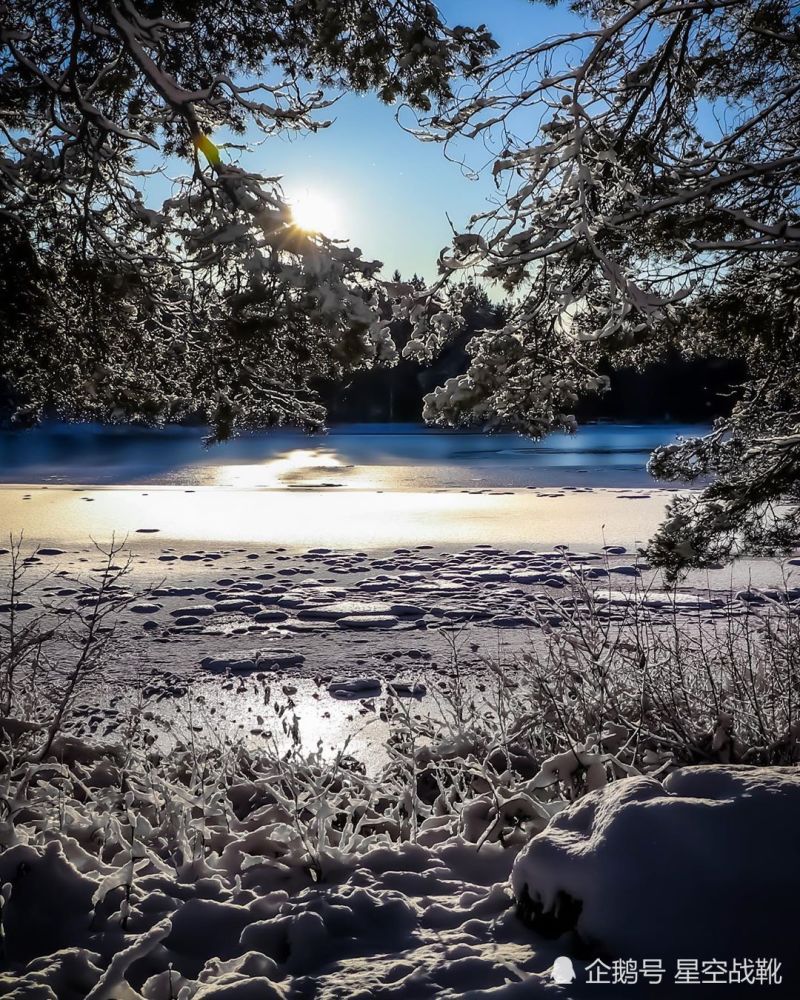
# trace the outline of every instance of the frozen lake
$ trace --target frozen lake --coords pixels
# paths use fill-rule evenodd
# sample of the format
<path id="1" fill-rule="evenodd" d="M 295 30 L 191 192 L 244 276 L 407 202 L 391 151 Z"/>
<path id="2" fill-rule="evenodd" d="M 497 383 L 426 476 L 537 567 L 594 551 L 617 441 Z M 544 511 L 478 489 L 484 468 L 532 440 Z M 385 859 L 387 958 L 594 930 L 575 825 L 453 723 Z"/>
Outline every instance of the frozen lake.
<path id="1" fill-rule="evenodd" d="M 561 545 L 608 569 L 600 584 L 612 592 L 633 582 L 649 591 L 661 587 L 656 575 L 631 565 L 661 519 L 674 489 L 657 488 L 646 472 L 647 456 L 656 445 L 704 428 L 673 425 L 596 425 L 535 444 L 516 435 L 490 436 L 371 425 L 339 428 L 322 437 L 289 432 L 249 435 L 214 449 L 202 448 L 202 431 L 174 428 L 159 432 L 60 426 L 0 437 L 0 523 L 5 533 L 48 548 L 33 564 L 42 575 L 42 595 L 74 578 L 80 594 L 99 566 L 93 542 L 123 541 L 133 560 L 125 584 L 148 599 L 120 623 L 113 657 L 104 665 L 104 693 L 91 689 L 81 710 L 86 720 L 144 677 L 159 705 L 156 713 L 215 710 L 214 730 L 262 740 L 263 691 L 247 670 L 236 682 L 202 667 L 203 658 L 275 654 L 264 668 L 275 684 L 289 684 L 303 742 L 333 751 L 345 744 L 364 759 L 385 763 L 386 728 L 377 711 L 333 696 L 319 678 L 375 678 L 384 693 L 369 700 L 380 708 L 392 678 L 433 685 L 448 664 L 448 628 L 474 647 L 468 667 L 480 675 L 487 648 L 513 660 L 532 640 L 531 613 L 550 592 L 550 583 L 566 587 L 570 580 Z M 720 591 L 775 576 L 775 566 L 748 564 L 695 575 L 686 583 L 693 591 Z M 316 605 L 342 601 L 374 611 L 374 602 L 390 609 L 385 626 L 349 629 L 332 620 L 314 618 Z M 394 606 L 417 608 L 418 617 L 392 617 Z M 430 697 L 416 706 L 422 713 L 433 711 Z M 105 723 L 113 733 L 118 717 L 111 712 Z"/>
<path id="2" fill-rule="evenodd" d="M 678 436 L 702 432 L 705 428 L 679 425 L 587 425 L 576 436 L 554 435 L 539 443 L 517 435 L 433 430 L 414 425 L 368 425 L 337 426 L 329 434 L 313 436 L 286 430 L 248 435 L 209 449 L 202 444 L 203 429 L 169 428 L 163 430 L 57 425 L 0 437 L 0 524 L 41 542 L 81 544 L 90 538 L 131 537 L 139 550 L 157 545 L 265 542 L 297 549 L 314 546 L 379 549 L 421 543 L 456 546 L 488 542 L 501 545 L 601 544 L 603 540 L 633 546 L 644 543 L 658 523 L 671 492 L 649 478 L 645 466 L 651 449 Z"/>
<path id="3" fill-rule="evenodd" d="M 97 427 L 90 425 L 55 425 L 22 432 L 0 432 L 0 479 L 1 483 L 98 486 L 149 485 L 259 489 L 288 489 L 425 490 L 584 486 L 614 488 L 653 487 L 645 467 L 651 449 L 680 435 L 703 433 L 707 427 L 670 424 L 642 425 L 597 424 L 585 426 L 575 435 L 555 434 L 538 443 L 517 435 L 443 431 L 414 426 L 369 424 L 335 427 L 328 434 L 310 436 L 293 430 L 251 434 L 212 448 L 203 447 L 201 429 L 171 428 L 160 430 Z"/>

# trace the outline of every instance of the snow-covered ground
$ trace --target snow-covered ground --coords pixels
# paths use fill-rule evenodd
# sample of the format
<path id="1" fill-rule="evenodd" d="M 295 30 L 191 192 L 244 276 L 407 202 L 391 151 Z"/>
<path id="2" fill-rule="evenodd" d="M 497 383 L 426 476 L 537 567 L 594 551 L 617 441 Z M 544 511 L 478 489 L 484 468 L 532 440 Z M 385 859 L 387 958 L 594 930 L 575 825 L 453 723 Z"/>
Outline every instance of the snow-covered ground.
<path id="1" fill-rule="evenodd" d="M 460 814 L 435 803 L 417 829 L 409 831 L 402 802 L 344 772 L 335 784 L 317 778 L 313 795 L 292 773 L 250 759 L 246 778 L 218 759 L 215 778 L 204 761 L 184 755 L 154 767 L 121 766 L 110 758 L 12 771 L 2 779 L 8 819 L 0 827 L 4 942 L 0 995 L 20 1000 L 261 1000 L 268 997 L 331 1000 L 560 997 L 797 996 L 796 908 L 800 882 L 800 850 L 796 835 L 800 796 L 797 769 L 702 767 L 675 772 L 663 786 L 650 778 L 623 778 L 571 804 L 550 802 L 539 817 L 509 829 L 503 842 L 483 837 L 493 820 L 467 808 Z M 522 787 L 516 797 L 534 803 L 535 789 Z M 557 815 L 545 826 L 548 809 Z"/>
<path id="2" fill-rule="evenodd" d="M 790 614 L 796 592 L 656 591 L 650 570 L 627 551 L 510 551 L 488 546 L 460 551 L 402 550 L 389 553 L 283 552 L 262 549 L 187 551 L 168 546 L 134 564 L 132 585 L 161 574 L 156 586 L 127 605 L 112 658 L 80 695 L 69 736 L 40 764 L 6 748 L 0 787 L 0 879 L 4 957 L 0 963 L 0 995 L 20 1000 L 204 1000 L 423 998 L 622 997 L 797 996 L 793 914 L 798 896 L 800 799 L 798 769 L 708 767 L 671 772 L 663 785 L 611 755 L 578 748 L 547 759 L 505 757 L 487 749 L 442 714 L 455 711 L 454 694 L 472 701 L 470 718 L 482 718 L 488 654 L 503 663 L 509 715 L 533 734 L 517 691 L 526 649 L 571 630 L 576 581 L 595 590 L 594 614 L 609 625 L 633 618 L 655 630 L 692 631 L 700 621 L 728 624 L 774 603 Z M 40 599 L 59 607 L 89 599 L 97 552 L 46 547 L 27 566 L 44 577 L 18 603 L 18 622 L 41 612 Z M 406 710 L 408 731 L 423 735 L 434 714 L 452 737 L 402 746 L 394 737 Z M 647 750 L 642 759 L 656 776 L 669 772 L 669 756 Z M 728 722 L 721 716 L 713 744 L 724 755 Z M 592 791 L 570 804 L 577 776 Z M 698 688 L 698 718 L 709 711 Z M 603 740 L 622 743 L 611 724 Z"/>

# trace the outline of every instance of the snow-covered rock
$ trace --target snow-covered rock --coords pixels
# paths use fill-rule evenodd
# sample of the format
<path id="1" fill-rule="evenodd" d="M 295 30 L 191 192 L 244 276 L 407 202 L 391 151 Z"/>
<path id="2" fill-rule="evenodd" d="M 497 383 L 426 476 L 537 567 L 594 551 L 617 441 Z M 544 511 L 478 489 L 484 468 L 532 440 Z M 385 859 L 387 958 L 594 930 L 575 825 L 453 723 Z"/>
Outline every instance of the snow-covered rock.
<path id="1" fill-rule="evenodd" d="M 419 618 L 424 616 L 426 610 L 414 604 L 398 603 L 391 605 L 389 613 L 398 617 L 413 618 Z"/>
<path id="2" fill-rule="evenodd" d="M 334 603 L 304 608 L 299 612 L 298 617 L 302 619 L 336 621 L 345 617 L 384 616 L 391 614 L 391 604 L 376 601 L 370 602 L 346 600 Z"/>
<path id="3" fill-rule="evenodd" d="M 225 599 L 217 602 L 214 607 L 217 612 L 235 612 L 255 609 L 256 606 L 249 597 L 245 598 L 239 598 Z"/>
<path id="4" fill-rule="evenodd" d="M 285 621 L 289 618 L 288 613 L 275 609 L 268 609 L 258 612 L 254 617 L 254 621 L 259 624 L 268 623 L 277 623 Z"/>
<path id="5" fill-rule="evenodd" d="M 391 693 L 401 697 L 414 697 L 419 698 L 424 696 L 427 692 L 427 688 L 425 684 L 421 682 L 403 681 L 395 680 L 387 683 L 387 690 Z"/>
<path id="6" fill-rule="evenodd" d="M 228 651 L 205 657 L 201 662 L 201 666 L 209 670 L 220 672 L 229 671 L 243 671 L 276 667 L 289 667 L 302 665 L 306 659 L 303 655 L 286 649 L 272 649 L 261 647 L 252 649 Z"/>
<path id="7" fill-rule="evenodd" d="M 785 982 L 796 955 L 796 908 L 800 893 L 800 771 L 794 767 L 762 768 L 713 765 L 680 769 L 669 776 L 664 785 L 645 776 L 622 780 L 590 793 L 565 809 L 518 856 L 510 878 L 520 914 L 542 933 L 558 934 L 572 928 L 586 947 L 606 956 L 717 959 L 767 956 L 783 962 Z"/>
<path id="8" fill-rule="evenodd" d="M 667 608 L 690 611 L 706 610 L 722 604 L 721 600 L 697 594 L 677 592 L 655 591 L 651 590 L 635 592 L 601 588 L 594 591 L 594 600 L 598 602 L 616 606 L 627 607 L 639 606 L 654 609 Z"/>
<path id="9" fill-rule="evenodd" d="M 634 565 L 613 565 L 609 567 L 609 572 L 612 573 L 626 576 L 637 577 L 641 575 L 639 568 Z"/>
<path id="10" fill-rule="evenodd" d="M 546 581 L 552 576 L 552 572 L 548 570 L 541 571 L 525 570 L 521 570 L 512 573 L 510 577 L 511 581 L 515 583 L 530 584 L 542 583 Z"/>
<path id="11" fill-rule="evenodd" d="M 328 686 L 329 693 L 336 697 L 344 698 L 356 696 L 365 697 L 373 697 L 381 692 L 381 681 L 375 678 L 346 678 L 332 681 Z"/>
<path id="12" fill-rule="evenodd" d="M 171 615 L 176 618 L 184 616 L 204 616 L 213 615 L 217 609 L 212 605 L 187 605 L 189 606 L 180 607 L 170 611 Z"/>
<path id="13" fill-rule="evenodd" d="M 364 630 L 367 629 L 382 629 L 393 628 L 399 624 L 399 619 L 393 615 L 385 615 L 371 614 L 365 615 L 359 614 L 357 615 L 349 615 L 339 618 L 336 623 L 340 628 Z"/>

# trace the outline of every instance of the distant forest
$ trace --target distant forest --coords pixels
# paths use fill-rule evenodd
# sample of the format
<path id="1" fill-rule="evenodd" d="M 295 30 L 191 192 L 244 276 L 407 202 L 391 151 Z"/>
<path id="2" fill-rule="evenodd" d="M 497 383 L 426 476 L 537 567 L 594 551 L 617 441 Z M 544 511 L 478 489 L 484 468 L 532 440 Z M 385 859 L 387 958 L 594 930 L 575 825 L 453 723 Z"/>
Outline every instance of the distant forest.
<path id="1" fill-rule="evenodd" d="M 396 365 L 379 365 L 349 372 L 341 377 L 312 383 L 327 411 L 329 423 L 364 422 L 413 423 L 422 421 L 423 396 L 466 370 L 469 362 L 468 345 L 480 330 L 499 330 L 505 325 L 512 308 L 502 301 L 493 301 L 482 286 L 470 280 L 450 287 L 447 306 L 462 322 L 442 351 L 429 364 L 403 357 L 403 349 L 411 337 L 411 324 L 406 320 L 391 320 L 391 333 L 399 355 Z M 611 390 L 603 394 L 586 394 L 574 409 L 579 423 L 597 420 L 628 422 L 703 422 L 729 414 L 746 374 L 744 365 L 735 359 L 684 353 L 665 340 L 660 342 L 656 353 L 640 354 L 634 349 L 620 356 L 631 359 L 631 363 L 600 363 L 596 370 L 610 377 Z M 9 420 L 20 400 L 0 375 L 0 427 L 25 426 L 23 422 Z M 205 423 L 204 415 L 200 411 L 177 418 L 179 423 Z M 692 351 L 698 350 L 693 338 L 674 337 L 672 344 L 688 343 Z M 426 285 L 416 274 L 408 283 L 421 290 Z M 57 414 L 46 407 L 41 416 L 52 418 Z M 393 282 L 404 281 L 396 271 Z M 75 418 L 93 419 L 77 412 Z"/>
<path id="2" fill-rule="evenodd" d="M 320 391 L 331 422 L 420 422 L 424 394 L 465 370 L 468 357 L 467 345 L 478 330 L 502 328 L 508 314 L 508 306 L 491 300 L 483 288 L 468 281 L 451 293 L 457 298 L 462 321 L 462 328 L 432 364 L 422 365 L 413 360 L 402 358 L 402 350 L 410 336 L 409 323 L 394 322 L 392 334 L 401 356 L 395 367 L 378 367 L 349 375 L 346 380 L 322 384 Z M 729 413 L 744 375 L 744 366 L 734 360 L 715 357 L 684 357 L 677 349 L 666 347 L 660 355 L 604 371 L 611 379 L 611 390 L 602 396 L 593 395 L 580 401 L 576 414 L 579 421 L 608 420 L 627 422 L 704 422 Z M 424 283 L 415 275 L 411 282 L 421 288 Z M 401 276 L 396 272 L 393 279 L 400 282 Z"/>

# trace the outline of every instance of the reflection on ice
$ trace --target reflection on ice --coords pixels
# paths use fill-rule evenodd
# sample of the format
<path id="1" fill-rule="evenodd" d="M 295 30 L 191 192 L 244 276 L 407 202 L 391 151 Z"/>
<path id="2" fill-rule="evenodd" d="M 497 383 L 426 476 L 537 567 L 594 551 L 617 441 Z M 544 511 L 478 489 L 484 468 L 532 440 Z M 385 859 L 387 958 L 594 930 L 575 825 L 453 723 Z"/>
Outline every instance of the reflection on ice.
<path id="1" fill-rule="evenodd" d="M 318 546 L 354 549 L 377 549 L 423 544 L 450 546 L 490 542 L 499 545 L 596 545 L 599 541 L 630 546 L 646 541 L 663 515 L 669 492 L 658 490 L 624 496 L 639 497 L 638 503 L 621 503 L 615 490 L 516 491 L 321 489 L 242 489 L 149 487 L 146 491 L 130 488 L 72 489 L 68 488 L 0 489 L 0 522 L 8 533 L 23 533 L 43 544 L 85 544 L 86 539 L 135 538 L 135 550 L 174 543 L 195 544 L 200 552 L 224 543 L 264 543 L 296 549 Z"/>
<path id="2" fill-rule="evenodd" d="M 328 435 L 311 436 L 288 430 L 249 434 L 209 449 L 202 446 L 202 428 L 166 428 L 159 430 L 56 425 L 23 432 L 0 432 L 0 481 L 15 483 L 61 483 L 101 485 L 147 484 L 277 489 L 331 485 L 355 489 L 420 489 L 588 485 L 614 487 L 650 486 L 645 467 L 651 449 L 680 435 L 704 433 L 707 427 L 664 425 L 590 425 L 573 436 L 558 434 L 536 443 L 515 434 L 490 435 L 425 428 L 414 425 L 348 425 L 332 429 Z"/>
<path id="3" fill-rule="evenodd" d="M 335 485 L 326 481 L 326 473 L 336 477 L 345 467 L 342 461 L 329 449 L 296 448 L 259 463 L 243 464 L 221 464 L 214 469 L 215 477 L 213 485 L 229 488 L 277 488 L 298 483 L 305 485 Z"/>

